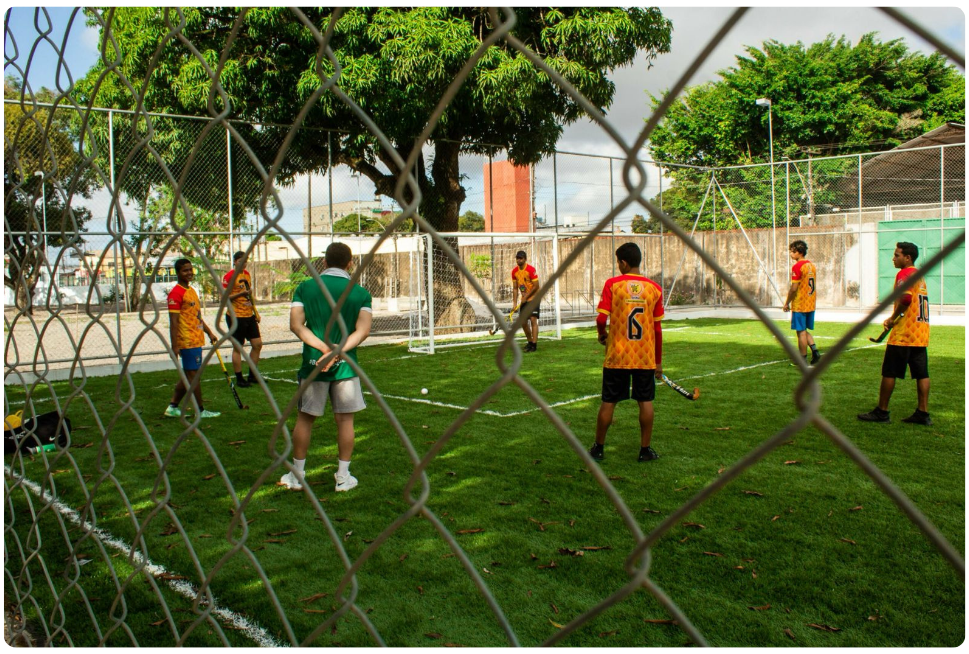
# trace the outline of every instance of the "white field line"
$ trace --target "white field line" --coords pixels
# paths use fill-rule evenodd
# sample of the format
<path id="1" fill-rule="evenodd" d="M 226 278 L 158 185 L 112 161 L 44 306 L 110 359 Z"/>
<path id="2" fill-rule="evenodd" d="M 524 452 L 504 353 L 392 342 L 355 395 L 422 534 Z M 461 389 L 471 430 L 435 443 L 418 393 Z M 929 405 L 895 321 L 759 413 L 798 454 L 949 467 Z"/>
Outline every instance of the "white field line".
<path id="1" fill-rule="evenodd" d="M 127 557 L 132 559 L 135 565 L 145 562 L 144 570 L 157 579 L 163 575 L 172 575 L 164 567 L 154 563 L 122 541 L 113 537 L 109 532 L 81 520 L 80 515 L 70 507 L 52 497 L 49 492 L 43 491 L 39 485 L 17 474 L 9 466 L 5 466 L 5 471 L 8 476 L 21 482 L 27 489 L 47 503 L 57 512 L 73 524 L 92 534 L 107 546 L 121 552 Z M 261 647 L 285 647 L 286 645 L 276 640 L 264 629 L 243 616 L 213 604 L 212 614 L 218 617 L 224 623 L 241 632 Z M 172 590 L 190 600 L 194 600 L 198 595 L 198 589 L 184 581 L 172 579 L 162 579 Z"/>
<path id="2" fill-rule="evenodd" d="M 759 363 L 730 370 L 703 374 L 679 378 L 680 381 L 729 374 L 735 373 L 760 367 L 782 363 L 791 363 L 790 359 L 777 360 Z M 855 348 L 851 348 L 844 350 L 845 353 L 860 350 L 867 349 L 880 346 L 880 344 L 872 344 Z"/>

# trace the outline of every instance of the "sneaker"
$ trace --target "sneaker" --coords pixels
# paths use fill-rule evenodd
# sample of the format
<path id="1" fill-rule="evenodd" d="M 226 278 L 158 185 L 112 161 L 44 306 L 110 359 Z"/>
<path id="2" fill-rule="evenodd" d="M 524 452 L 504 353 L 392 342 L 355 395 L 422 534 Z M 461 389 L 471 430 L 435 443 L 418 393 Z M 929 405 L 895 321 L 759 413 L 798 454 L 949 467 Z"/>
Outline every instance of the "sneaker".
<path id="1" fill-rule="evenodd" d="M 248 385 L 258 385 L 258 381 L 256 377 L 250 373 L 247 379 Z"/>
<path id="2" fill-rule="evenodd" d="M 822 353 L 818 352 L 814 354 L 813 355 L 809 363 L 812 366 L 816 365 L 820 360 L 821 358 L 821 354 Z"/>
<path id="3" fill-rule="evenodd" d="M 242 378 L 237 377 L 234 382 L 234 383 L 237 388 L 245 388 L 251 386 L 251 382 L 246 380 Z"/>
<path id="4" fill-rule="evenodd" d="M 203 409 L 198 416 L 201 418 L 212 418 L 219 417 L 222 413 L 206 410 L 208 409 Z"/>
<path id="5" fill-rule="evenodd" d="M 889 423 L 891 422 L 890 417 L 890 412 L 881 410 L 880 408 L 876 407 L 870 412 L 856 415 L 858 419 L 866 422 Z"/>
<path id="6" fill-rule="evenodd" d="M 927 426 L 931 426 L 933 423 L 930 417 L 929 413 L 916 410 L 912 415 L 902 420 L 903 423 L 916 424 Z"/>
<path id="7" fill-rule="evenodd" d="M 182 412 L 179 407 L 172 407 L 170 404 L 166 409 L 164 413 L 164 417 L 182 417 Z"/>
<path id="8" fill-rule="evenodd" d="M 333 474 L 336 482 L 335 489 L 336 492 L 345 492 L 354 488 L 358 485 L 358 481 L 356 478 L 349 474 L 343 477 Z"/>
<path id="9" fill-rule="evenodd" d="M 287 489 L 294 490 L 302 490 L 302 485 L 296 476 L 293 472 L 288 472 L 287 474 L 283 475 L 277 485 L 286 487 Z"/>
<path id="10" fill-rule="evenodd" d="M 658 454 L 649 446 L 641 447 L 638 458 L 638 461 L 641 462 L 650 461 L 659 458 Z"/>
<path id="11" fill-rule="evenodd" d="M 589 454 L 593 460 L 600 461 L 604 459 L 604 447 L 602 444 L 594 443 L 590 449 Z"/>

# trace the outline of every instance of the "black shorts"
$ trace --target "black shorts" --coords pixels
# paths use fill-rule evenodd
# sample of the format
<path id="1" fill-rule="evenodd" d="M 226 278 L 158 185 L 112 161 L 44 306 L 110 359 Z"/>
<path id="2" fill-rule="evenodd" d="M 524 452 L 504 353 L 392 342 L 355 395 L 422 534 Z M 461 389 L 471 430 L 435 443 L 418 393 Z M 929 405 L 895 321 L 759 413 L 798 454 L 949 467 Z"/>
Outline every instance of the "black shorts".
<path id="1" fill-rule="evenodd" d="M 904 379 L 906 375 L 906 367 L 910 370 L 912 379 L 917 379 L 929 378 L 926 347 L 919 347 L 887 345 L 882 368 L 882 376 Z"/>
<path id="2" fill-rule="evenodd" d="M 250 343 L 255 339 L 261 339 L 258 323 L 254 317 L 237 318 L 238 325 L 235 331 L 229 333 L 233 336 L 243 345 L 247 339 Z M 231 331 L 231 324 L 230 317 L 226 315 L 226 323 Z"/>
<path id="3" fill-rule="evenodd" d="M 616 403 L 631 397 L 638 402 L 650 402 L 654 400 L 655 394 L 655 371 L 642 369 L 617 369 L 603 368 L 602 381 L 602 403 Z M 630 379 L 632 383 L 632 393 L 630 396 Z"/>
<path id="4" fill-rule="evenodd" d="M 534 308 L 530 313 L 527 310 L 528 306 L 527 304 L 522 307 L 524 311 L 525 315 L 534 316 L 536 319 L 540 318 L 540 304 L 536 304 Z"/>

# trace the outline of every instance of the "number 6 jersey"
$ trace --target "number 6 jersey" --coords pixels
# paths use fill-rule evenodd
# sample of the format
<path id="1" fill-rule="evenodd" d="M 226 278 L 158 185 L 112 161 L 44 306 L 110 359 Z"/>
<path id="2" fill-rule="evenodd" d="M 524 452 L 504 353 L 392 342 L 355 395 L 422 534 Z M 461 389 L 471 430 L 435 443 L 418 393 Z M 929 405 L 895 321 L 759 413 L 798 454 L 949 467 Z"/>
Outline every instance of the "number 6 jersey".
<path id="1" fill-rule="evenodd" d="M 604 368 L 629 369 L 655 369 L 655 322 L 661 320 L 664 314 L 661 286 L 644 276 L 629 274 L 612 278 L 606 281 L 597 310 L 609 317 L 609 327 Z"/>

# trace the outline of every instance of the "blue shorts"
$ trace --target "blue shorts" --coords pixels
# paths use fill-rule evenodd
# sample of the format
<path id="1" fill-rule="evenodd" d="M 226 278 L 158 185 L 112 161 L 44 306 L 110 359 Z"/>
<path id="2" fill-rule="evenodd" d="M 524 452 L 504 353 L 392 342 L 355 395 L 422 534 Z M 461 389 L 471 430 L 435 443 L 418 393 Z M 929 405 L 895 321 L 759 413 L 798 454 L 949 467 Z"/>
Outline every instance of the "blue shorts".
<path id="1" fill-rule="evenodd" d="M 201 346 L 196 348 L 182 348 L 180 351 L 180 355 L 183 369 L 192 371 L 199 370 L 201 366 L 202 356 L 202 350 Z"/>
<path id="2" fill-rule="evenodd" d="M 804 331 L 810 329 L 814 330 L 814 321 L 815 311 L 809 312 L 792 312 L 791 317 L 791 329 L 797 331 Z"/>

